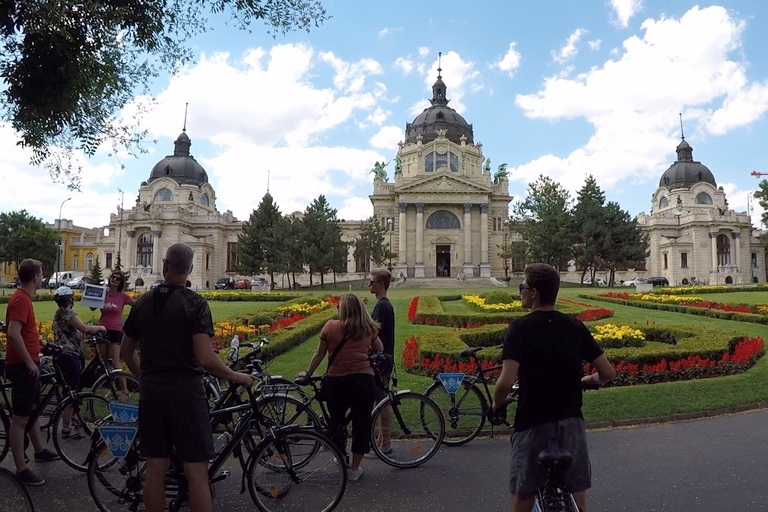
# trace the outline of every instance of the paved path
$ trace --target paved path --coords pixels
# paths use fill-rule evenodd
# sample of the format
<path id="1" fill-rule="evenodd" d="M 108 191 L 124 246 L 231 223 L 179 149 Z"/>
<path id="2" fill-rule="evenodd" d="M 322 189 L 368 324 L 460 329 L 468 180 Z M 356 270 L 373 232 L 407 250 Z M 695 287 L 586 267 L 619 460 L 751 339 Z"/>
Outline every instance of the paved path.
<path id="1" fill-rule="evenodd" d="M 590 432 L 588 438 L 592 455 L 594 487 L 590 495 L 590 512 L 686 512 L 691 511 L 728 512 L 748 510 L 768 510 L 768 410 L 700 420 L 643 427 Z M 387 511 L 430 512 L 443 511 L 502 512 L 509 506 L 506 488 L 508 456 L 508 439 L 478 439 L 463 447 L 442 450 L 423 467 L 410 470 L 397 470 L 377 461 L 365 461 L 366 473 L 358 483 L 350 483 L 339 512 L 382 512 Z M 38 510 L 44 512 L 79 512 L 95 510 L 88 491 L 85 476 L 72 471 L 59 462 L 33 466 L 48 482 L 44 487 L 30 489 Z M 218 484 L 214 510 L 232 512 L 256 510 L 247 492 L 241 496 L 239 471 L 234 470 L 231 479 Z"/>

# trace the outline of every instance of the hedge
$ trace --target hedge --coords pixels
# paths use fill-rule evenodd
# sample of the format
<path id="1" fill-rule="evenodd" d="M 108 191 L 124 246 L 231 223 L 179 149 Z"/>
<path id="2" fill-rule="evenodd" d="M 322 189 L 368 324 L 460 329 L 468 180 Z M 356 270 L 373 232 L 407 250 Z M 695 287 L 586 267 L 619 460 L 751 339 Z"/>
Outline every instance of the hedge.
<path id="1" fill-rule="evenodd" d="M 768 291 L 768 284 L 759 284 L 755 285 L 718 285 L 696 286 L 668 287 L 657 289 L 646 293 L 662 295 L 699 295 L 713 293 L 748 292 Z"/>
<path id="2" fill-rule="evenodd" d="M 293 348 L 300 345 L 314 335 L 319 333 L 326 322 L 337 317 L 337 311 L 334 307 L 312 315 L 291 325 L 282 328 L 266 336 L 269 340 L 269 345 L 265 345 L 263 352 L 263 359 L 270 359 L 287 352 Z"/>
<path id="3" fill-rule="evenodd" d="M 260 292 L 238 291 L 202 291 L 197 293 L 207 301 L 250 301 L 257 302 L 264 301 L 281 302 L 302 299 L 302 295 L 288 295 L 282 292 Z M 53 301 L 53 293 L 46 294 L 37 294 L 32 297 L 32 301 Z M 0 304 L 4 304 L 9 302 L 11 295 L 2 295 L 0 298 Z M 79 301 L 82 295 L 81 291 L 77 290 L 75 293 L 75 299 Z M 135 293 L 135 298 L 139 298 L 142 294 Z"/>

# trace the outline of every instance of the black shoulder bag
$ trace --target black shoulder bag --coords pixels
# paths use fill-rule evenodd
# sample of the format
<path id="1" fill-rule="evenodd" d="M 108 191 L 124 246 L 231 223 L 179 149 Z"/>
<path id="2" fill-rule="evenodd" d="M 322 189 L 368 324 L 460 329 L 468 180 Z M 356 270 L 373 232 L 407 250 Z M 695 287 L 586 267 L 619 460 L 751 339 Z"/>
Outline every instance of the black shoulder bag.
<path id="1" fill-rule="evenodd" d="M 329 355 L 328 364 L 326 368 L 326 373 L 323 377 L 316 398 L 321 401 L 327 401 L 328 397 L 327 386 L 327 381 L 328 377 L 327 373 L 340 351 L 347 341 L 350 335 L 345 334 L 341 341 L 330 356 Z"/>

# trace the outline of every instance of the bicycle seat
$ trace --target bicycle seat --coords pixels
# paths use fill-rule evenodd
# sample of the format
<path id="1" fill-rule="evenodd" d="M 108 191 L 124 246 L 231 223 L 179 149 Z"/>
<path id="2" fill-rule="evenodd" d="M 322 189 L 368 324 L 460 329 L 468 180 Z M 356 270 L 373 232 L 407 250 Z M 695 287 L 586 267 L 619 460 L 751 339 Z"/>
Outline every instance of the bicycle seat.
<path id="1" fill-rule="evenodd" d="M 476 347 L 472 348 L 463 350 L 459 353 L 460 357 L 469 357 L 483 349 L 485 347 Z"/>
<path id="2" fill-rule="evenodd" d="M 555 438 L 550 438 L 548 446 L 537 455 L 537 463 L 544 466 L 560 466 L 567 467 L 572 463 L 573 459 L 572 454 L 560 446 Z"/>
<path id="3" fill-rule="evenodd" d="M 323 376 L 300 376 L 302 377 L 297 377 L 294 381 L 297 385 L 304 386 L 310 385 L 312 383 L 318 382 L 322 380 Z"/>

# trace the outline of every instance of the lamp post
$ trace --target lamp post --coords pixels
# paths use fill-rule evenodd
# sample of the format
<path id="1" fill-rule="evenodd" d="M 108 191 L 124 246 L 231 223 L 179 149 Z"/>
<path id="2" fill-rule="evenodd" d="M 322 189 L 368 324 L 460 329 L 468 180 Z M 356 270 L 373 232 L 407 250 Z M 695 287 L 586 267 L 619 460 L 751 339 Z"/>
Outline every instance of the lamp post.
<path id="1" fill-rule="evenodd" d="M 392 229 L 393 219 L 389 217 L 387 219 L 387 225 L 389 232 L 389 262 L 388 269 L 391 273 L 393 268 L 392 263 Z"/>
<path id="2" fill-rule="evenodd" d="M 72 199 L 71 197 L 66 199 L 61 203 L 57 222 L 57 228 L 58 242 L 56 260 L 56 280 L 54 284 L 58 286 L 60 268 L 61 258 L 61 242 L 60 233 L 62 210 L 64 203 Z"/>

